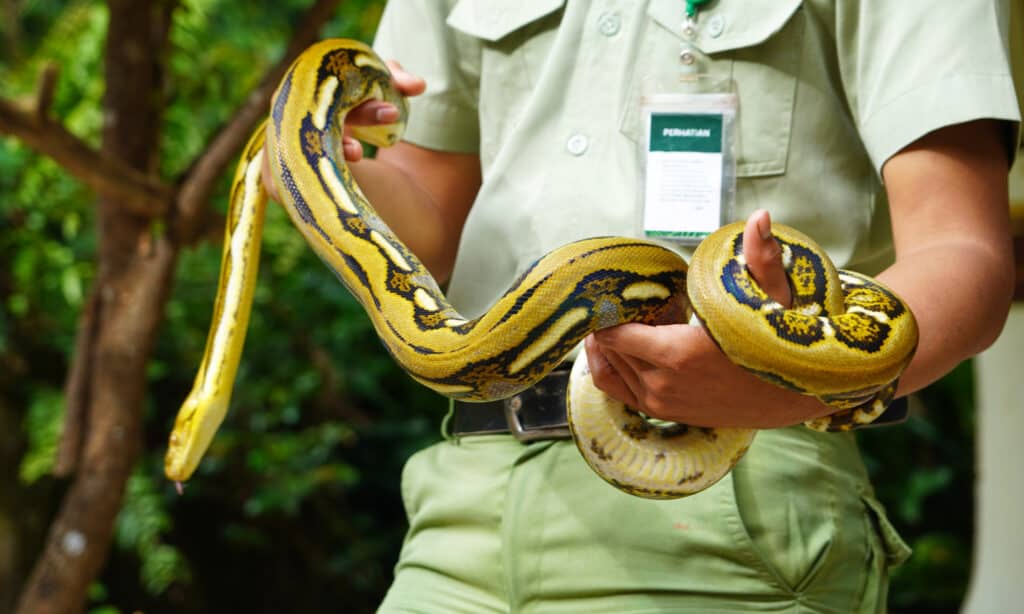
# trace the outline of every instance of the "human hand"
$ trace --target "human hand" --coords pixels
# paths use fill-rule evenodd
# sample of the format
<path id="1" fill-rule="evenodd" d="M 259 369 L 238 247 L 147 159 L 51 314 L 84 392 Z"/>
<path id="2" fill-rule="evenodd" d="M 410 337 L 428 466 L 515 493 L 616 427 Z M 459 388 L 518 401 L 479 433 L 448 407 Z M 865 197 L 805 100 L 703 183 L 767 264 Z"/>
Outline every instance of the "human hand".
<path id="1" fill-rule="evenodd" d="M 814 398 L 788 391 L 759 379 L 731 362 L 721 351 L 703 328 L 684 324 L 654 326 L 633 323 L 599 331 L 588 337 L 585 344 L 588 362 L 596 386 L 611 396 L 652 417 L 699 426 L 769 428 L 792 425 L 835 411 Z M 751 273 L 766 292 L 781 304 L 788 305 L 791 301 L 791 293 L 781 261 L 781 249 L 770 233 L 770 219 L 766 211 L 757 211 L 748 219 L 744 234 L 744 254 Z"/>
<path id="2" fill-rule="evenodd" d="M 349 126 L 362 126 L 393 123 L 399 119 L 399 110 L 392 104 L 375 99 L 367 101 L 351 110 L 346 117 L 346 125 L 342 145 L 343 154 L 347 162 L 357 162 L 363 159 L 362 143 L 350 135 Z M 426 88 L 426 83 L 422 78 L 405 71 L 398 61 L 390 60 L 386 63 L 392 75 L 392 80 L 396 89 L 405 96 L 414 96 L 422 94 Z M 265 153 L 262 168 L 262 178 L 264 186 L 272 200 L 280 202 L 278 193 L 270 174 L 268 157 Z"/>
<path id="3" fill-rule="evenodd" d="M 346 130 L 343 139 L 343 149 L 345 157 L 348 162 L 357 162 L 363 158 L 363 149 L 361 143 L 350 135 L 347 127 L 353 125 L 368 125 L 393 123 L 399 119 L 399 110 L 392 104 L 378 100 L 370 100 L 353 109 L 346 118 Z M 393 60 L 385 62 L 392 74 L 392 80 L 396 89 L 405 96 L 414 96 L 422 94 L 425 90 L 426 84 L 422 78 L 405 71 L 401 64 Z"/>

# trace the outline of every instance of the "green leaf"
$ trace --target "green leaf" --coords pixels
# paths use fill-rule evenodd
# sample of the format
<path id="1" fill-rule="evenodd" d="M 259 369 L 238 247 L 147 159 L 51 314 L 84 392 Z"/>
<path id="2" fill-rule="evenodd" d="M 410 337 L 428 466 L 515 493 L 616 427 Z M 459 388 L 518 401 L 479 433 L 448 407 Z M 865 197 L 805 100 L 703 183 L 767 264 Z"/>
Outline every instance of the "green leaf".
<path id="1" fill-rule="evenodd" d="M 57 390 L 43 389 L 36 392 L 29 406 L 24 428 L 27 434 L 28 448 L 21 461 L 19 475 L 22 482 L 31 485 L 41 477 L 50 473 L 54 465 L 63 422 L 64 410 L 64 398 Z"/>
<path id="2" fill-rule="evenodd" d="M 164 542 L 164 536 L 171 528 L 171 520 L 165 501 L 153 479 L 153 472 L 137 468 L 128 481 L 124 502 L 115 527 L 115 540 L 120 549 L 134 551 L 142 562 L 139 572 L 140 581 L 150 595 L 159 595 L 163 593 L 174 583 L 190 583 L 191 575 L 186 559 L 177 548 Z"/>

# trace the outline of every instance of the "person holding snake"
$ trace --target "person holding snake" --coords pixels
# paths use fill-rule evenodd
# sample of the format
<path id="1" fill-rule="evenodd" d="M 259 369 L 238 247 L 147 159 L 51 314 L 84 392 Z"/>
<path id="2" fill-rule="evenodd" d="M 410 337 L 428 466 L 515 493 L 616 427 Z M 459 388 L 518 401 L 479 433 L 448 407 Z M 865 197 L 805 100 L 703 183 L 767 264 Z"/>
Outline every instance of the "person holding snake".
<path id="1" fill-rule="evenodd" d="M 410 526 L 382 612 L 884 612 L 889 569 L 910 554 L 876 500 L 849 429 L 901 420 L 899 399 L 932 382 L 997 338 L 1012 298 L 1013 272 L 1006 189 L 1008 167 L 1019 145 L 1019 110 L 1008 60 L 1008 3 L 972 1 L 942 7 L 868 0 L 693 1 L 467 0 L 392 0 L 385 9 L 374 48 L 389 68 L 359 44 L 325 42 L 300 59 L 279 90 L 269 120 L 244 157 L 237 183 L 241 201 L 262 182 L 364 304 L 393 355 L 419 380 L 456 399 L 444 426 L 446 440 L 413 455 L 404 470 L 402 491 Z M 738 97 L 734 221 L 701 244 L 680 282 L 654 261 L 677 258 L 672 250 L 630 240 L 592 239 L 635 234 L 644 178 L 636 150 L 647 134 L 638 99 L 643 75 L 687 63 L 692 52 L 710 75 L 727 75 Z M 711 477 L 706 462 L 644 483 L 612 473 L 625 464 L 618 445 L 635 441 L 641 447 L 685 436 L 705 443 L 729 461 Z M 586 335 L 577 365 L 603 394 L 625 404 L 612 427 L 593 427 L 567 409 L 564 372 L 553 361 Z M 168 475 L 186 479 L 201 453 L 183 452 L 196 437 L 187 401 L 172 438 Z M 392 90 L 409 97 L 410 112 L 403 139 L 366 160 L 356 137 L 405 121 L 405 104 Z M 515 352 L 491 360 L 471 347 L 481 330 L 511 330 Z M 701 325 L 689 325 L 687 304 L 637 318 L 622 314 L 685 293 Z M 358 89 L 369 99 L 349 112 L 344 134 L 328 128 L 340 98 Z M 628 250 L 628 264 L 581 270 L 596 252 Z M 348 233 L 374 257 L 355 263 L 336 237 Z M 376 314 L 391 294 L 402 296 L 403 321 Z M 676 460 L 672 449 L 650 448 L 646 462 L 655 468 Z M 322 208 L 305 195 L 309 185 L 338 197 Z M 414 343 L 413 323 L 450 346 Z M 522 315 L 532 301 L 563 305 L 546 315 Z M 735 317 L 711 294 L 724 288 L 734 297 Z M 847 297 L 816 299 L 820 289 L 835 286 Z M 786 344 L 825 349 L 790 357 Z M 347 165 L 322 153 L 332 144 L 342 150 Z M 588 394 L 572 386 L 568 406 Z M 290 115 L 309 92 L 308 111 Z M 836 368 L 847 349 L 858 359 Z M 474 366 L 453 375 L 455 363 Z"/>

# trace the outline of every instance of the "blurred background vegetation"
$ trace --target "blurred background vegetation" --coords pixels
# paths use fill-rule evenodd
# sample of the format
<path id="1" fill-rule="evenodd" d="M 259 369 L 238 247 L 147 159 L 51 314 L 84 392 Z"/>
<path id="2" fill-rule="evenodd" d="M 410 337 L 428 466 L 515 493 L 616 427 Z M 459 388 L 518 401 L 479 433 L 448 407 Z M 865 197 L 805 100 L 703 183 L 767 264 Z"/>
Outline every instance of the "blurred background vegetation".
<path id="1" fill-rule="evenodd" d="M 107 564 L 89 591 L 88 611 L 106 614 L 118 612 L 309 611 L 372 611 L 388 585 L 405 526 L 398 487 L 401 465 L 411 452 L 436 439 L 445 403 L 396 370 L 357 305 L 313 255 L 278 208 L 270 208 L 260 283 L 231 413 L 195 479 L 180 497 L 162 475 L 162 457 L 171 423 L 202 355 L 219 265 L 218 237 L 183 253 L 148 377 L 144 417 L 144 453 L 128 484 Z M 43 546 L 46 532 L 68 482 L 50 476 L 64 409 L 63 389 L 80 309 L 96 273 L 95 195 L 46 157 L 37 155 L 12 138 L 0 138 L 0 531 L 16 531 L 15 547 L 0 547 L 0 612 L 9 608 Z M 893 612 L 956 611 L 967 585 L 973 525 L 974 418 L 971 368 L 964 366 L 923 394 L 907 427 L 865 432 L 862 437 L 870 471 L 895 524 L 914 549 L 913 558 L 896 572 L 891 599 Z M 181 0 L 173 14 L 159 174 L 176 177 L 282 53 L 292 27 L 308 0 Z M 5 0 L 0 28 L 0 95 L 9 98 L 32 95 L 44 62 L 54 62 L 62 69 L 51 112 L 84 141 L 98 144 L 102 124 L 103 46 L 108 15 L 105 3 L 94 0 Z M 371 40 L 383 4 L 382 0 L 347 0 L 321 33 Z M 225 203 L 228 177 L 225 173 L 213 201 Z"/>

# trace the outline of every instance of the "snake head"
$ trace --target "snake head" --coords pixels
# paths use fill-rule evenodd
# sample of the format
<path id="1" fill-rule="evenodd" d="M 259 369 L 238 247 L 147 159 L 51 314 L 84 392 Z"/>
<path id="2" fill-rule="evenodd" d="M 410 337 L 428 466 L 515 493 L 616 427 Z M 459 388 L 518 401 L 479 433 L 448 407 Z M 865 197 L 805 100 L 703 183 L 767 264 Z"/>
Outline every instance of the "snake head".
<path id="1" fill-rule="evenodd" d="M 349 125 L 349 130 L 355 138 L 378 147 L 388 147 L 398 142 L 404 132 L 409 110 L 406 97 L 397 90 L 392 81 L 391 74 L 386 65 L 379 60 L 370 50 L 366 54 L 357 56 L 355 61 L 359 66 L 366 83 L 370 84 L 367 90 L 360 99 L 363 103 L 367 100 L 380 100 L 394 106 L 399 111 L 399 117 L 395 122 L 383 124 L 357 125 Z"/>
<path id="2" fill-rule="evenodd" d="M 169 439 L 169 444 L 165 459 L 165 475 L 170 479 L 177 482 L 186 481 L 194 472 L 210 444 L 216 432 L 223 421 L 229 404 L 226 399 L 216 398 L 201 402 L 194 392 L 185 401 L 176 419 L 175 424 Z"/>

